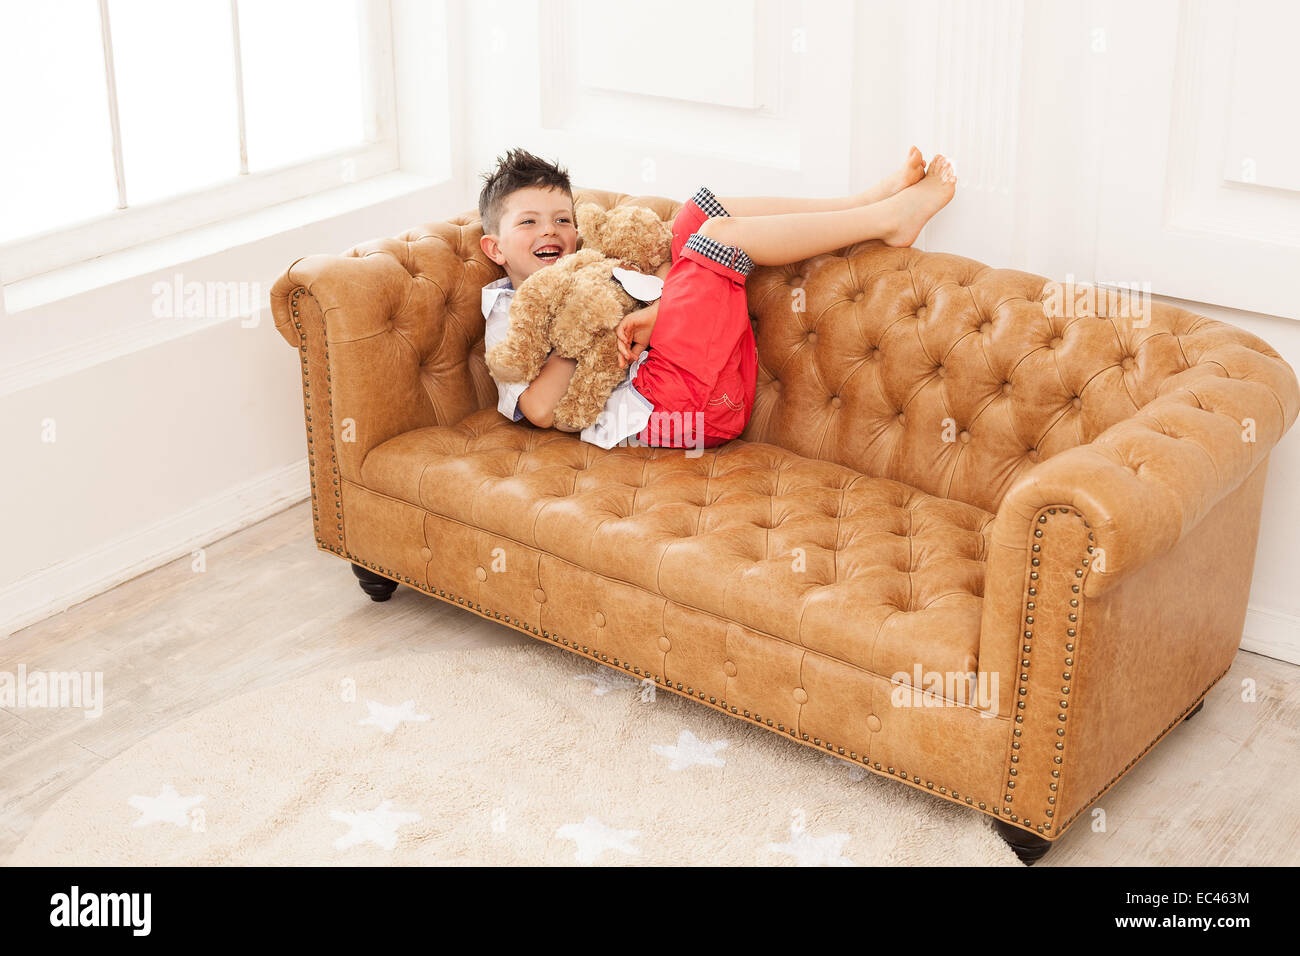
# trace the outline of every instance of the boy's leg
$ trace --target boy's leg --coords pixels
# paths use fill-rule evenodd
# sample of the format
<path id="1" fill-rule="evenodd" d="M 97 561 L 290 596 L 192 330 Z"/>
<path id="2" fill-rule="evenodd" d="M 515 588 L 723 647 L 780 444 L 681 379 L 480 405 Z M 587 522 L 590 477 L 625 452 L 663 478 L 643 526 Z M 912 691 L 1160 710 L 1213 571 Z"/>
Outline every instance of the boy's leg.
<path id="1" fill-rule="evenodd" d="M 956 178 L 949 163 L 940 155 L 936 155 L 926 175 L 917 183 L 892 196 L 870 205 L 840 210 L 740 217 L 734 215 L 709 218 L 697 231 L 718 243 L 743 249 L 755 265 L 774 266 L 794 263 L 863 241 L 881 239 L 893 246 L 910 246 L 926 222 L 953 197 Z"/>
<path id="2" fill-rule="evenodd" d="M 849 196 L 829 198 L 765 197 L 742 196 L 738 197 L 717 197 L 720 204 L 734 217 L 747 217 L 808 212 L 836 211 L 870 204 L 889 197 L 918 181 L 925 173 L 925 163 L 919 150 L 913 145 L 901 167 L 864 192 Z"/>

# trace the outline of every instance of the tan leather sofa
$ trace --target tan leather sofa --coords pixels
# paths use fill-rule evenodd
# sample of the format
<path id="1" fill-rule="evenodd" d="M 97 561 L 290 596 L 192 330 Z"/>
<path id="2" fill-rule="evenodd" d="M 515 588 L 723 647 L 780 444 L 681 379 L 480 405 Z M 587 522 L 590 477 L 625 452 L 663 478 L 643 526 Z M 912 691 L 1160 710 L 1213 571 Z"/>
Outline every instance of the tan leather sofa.
<path id="1" fill-rule="evenodd" d="M 951 255 L 865 243 L 788 267 L 754 269 L 746 288 L 761 354 L 756 406 L 743 436 L 713 449 L 597 448 L 572 434 L 504 419 L 485 363 L 480 288 L 504 273 L 481 253 L 476 211 L 333 254 L 297 259 L 275 283 L 270 300 L 278 332 L 300 353 L 316 544 L 350 562 L 371 597 L 381 601 L 400 583 L 882 775 L 991 816 L 1022 857 L 1031 862 L 1195 709 L 1231 664 L 1243 630 L 1269 452 L 1296 418 L 1300 396 L 1294 371 L 1265 342 L 1237 328 L 1160 303 L 1139 314 L 1132 303 Z M 644 204 L 671 222 L 681 201 L 578 189 L 575 201 Z"/>

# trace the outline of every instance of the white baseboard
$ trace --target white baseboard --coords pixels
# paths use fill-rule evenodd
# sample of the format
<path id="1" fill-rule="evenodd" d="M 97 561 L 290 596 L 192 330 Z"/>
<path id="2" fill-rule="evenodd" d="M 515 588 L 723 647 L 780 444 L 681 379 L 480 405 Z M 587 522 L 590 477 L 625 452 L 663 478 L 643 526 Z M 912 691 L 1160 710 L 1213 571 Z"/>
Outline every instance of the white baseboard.
<path id="1" fill-rule="evenodd" d="M 0 639 L 147 572 L 242 529 L 310 497 L 309 471 L 305 455 L 299 462 L 245 482 L 215 496 L 195 503 L 185 510 L 113 540 L 80 555 L 30 573 L 0 588 Z"/>
<path id="2" fill-rule="evenodd" d="M 1293 664 L 1300 664 L 1300 617 L 1284 612 L 1253 606 L 1248 606 L 1241 649 Z"/>

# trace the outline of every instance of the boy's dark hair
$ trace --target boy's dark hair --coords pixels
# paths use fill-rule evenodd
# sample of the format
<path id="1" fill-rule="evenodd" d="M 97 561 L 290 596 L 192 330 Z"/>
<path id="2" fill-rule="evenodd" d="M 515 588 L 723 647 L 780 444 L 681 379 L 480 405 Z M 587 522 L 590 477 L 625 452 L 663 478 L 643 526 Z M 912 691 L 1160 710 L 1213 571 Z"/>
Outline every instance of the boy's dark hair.
<path id="1" fill-rule="evenodd" d="M 497 168 L 481 177 L 486 181 L 479 195 L 478 206 L 484 234 L 499 234 L 501 216 L 504 210 L 506 198 L 517 190 L 534 186 L 560 189 L 572 198 L 569 174 L 564 168 L 544 160 L 521 148 L 513 148 L 497 160 Z"/>

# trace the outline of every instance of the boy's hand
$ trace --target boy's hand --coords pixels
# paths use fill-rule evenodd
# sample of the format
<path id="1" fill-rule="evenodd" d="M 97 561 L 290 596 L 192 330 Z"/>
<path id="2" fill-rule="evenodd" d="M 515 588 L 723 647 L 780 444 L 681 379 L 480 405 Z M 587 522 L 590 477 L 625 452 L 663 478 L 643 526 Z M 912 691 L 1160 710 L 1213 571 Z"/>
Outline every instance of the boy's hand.
<path id="1" fill-rule="evenodd" d="M 658 303 L 629 313 L 620 323 L 617 330 L 617 337 L 620 356 L 620 367 L 625 368 L 635 360 L 648 344 L 657 318 Z"/>

